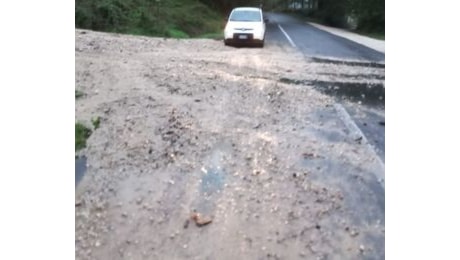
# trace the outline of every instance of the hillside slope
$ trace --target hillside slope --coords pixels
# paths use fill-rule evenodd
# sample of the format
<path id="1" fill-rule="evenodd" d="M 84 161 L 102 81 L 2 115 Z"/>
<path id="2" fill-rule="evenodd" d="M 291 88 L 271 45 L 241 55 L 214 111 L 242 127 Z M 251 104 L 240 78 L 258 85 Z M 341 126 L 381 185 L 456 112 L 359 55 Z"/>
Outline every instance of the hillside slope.
<path id="1" fill-rule="evenodd" d="M 77 28 L 88 29 L 99 31 L 124 33 L 142 35 L 174 37 L 179 38 L 195 37 L 207 34 L 221 32 L 224 21 L 222 15 L 217 12 L 212 10 L 204 4 L 196 0 L 155 1 L 147 0 L 77 0 L 75 7 L 75 23 Z"/>

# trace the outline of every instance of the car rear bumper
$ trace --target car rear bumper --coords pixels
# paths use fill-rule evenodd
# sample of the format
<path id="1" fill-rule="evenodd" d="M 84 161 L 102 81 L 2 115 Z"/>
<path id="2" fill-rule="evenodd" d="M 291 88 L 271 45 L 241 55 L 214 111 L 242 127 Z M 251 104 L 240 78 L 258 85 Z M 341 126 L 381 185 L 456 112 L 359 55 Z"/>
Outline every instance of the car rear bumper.
<path id="1" fill-rule="evenodd" d="M 226 44 L 262 44 L 264 41 L 263 37 L 257 38 L 255 38 L 253 34 L 249 33 L 235 33 L 234 32 L 233 37 L 225 38 L 224 40 Z"/>

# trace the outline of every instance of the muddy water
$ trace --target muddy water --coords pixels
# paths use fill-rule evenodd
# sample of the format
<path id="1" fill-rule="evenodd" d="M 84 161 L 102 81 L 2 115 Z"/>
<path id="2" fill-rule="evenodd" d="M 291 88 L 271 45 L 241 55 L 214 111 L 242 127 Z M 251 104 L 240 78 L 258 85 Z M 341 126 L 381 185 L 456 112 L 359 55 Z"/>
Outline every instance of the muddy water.
<path id="1" fill-rule="evenodd" d="M 79 156 L 75 158 L 75 186 L 77 186 L 82 179 L 86 172 L 87 166 L 86 167 L 87 162 L 87 158 L 84 156 Z"/>
<path id="2" fill-rule="evenodd" d="M 197 211 L 206 214 L 210 214 L 215 211 L 215 204 L 218 200 L 224 188 L 224 184 L 229 181 L 230 176 L 227 175 L 229 174 L 225 171 L 223 162 L 225 153 L 232 152 L 228 145 L 221 144 L 216 146 L 212 151 L 208 163 L 201 168 L 202 176 L 200 180 L 199 196 L 195 202 L 196 208 Z"/>

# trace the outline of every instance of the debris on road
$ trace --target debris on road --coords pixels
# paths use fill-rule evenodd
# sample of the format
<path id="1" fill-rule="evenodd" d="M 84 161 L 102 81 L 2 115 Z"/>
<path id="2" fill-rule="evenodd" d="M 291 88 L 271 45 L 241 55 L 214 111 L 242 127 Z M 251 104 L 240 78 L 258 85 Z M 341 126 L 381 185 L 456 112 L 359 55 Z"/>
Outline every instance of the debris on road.
<path id="1" fill-rule="evenodd" d="M 350 75 L 383 75 L 384 68 L 318 63 L 292 50 L 268 43 L 263 49 L 247 48 L 229 48 L 218 42 L 202 39 L 166 39 L 87 31 L 76 29 L 75 44 L 80 51 L 75 53 L 75 84 L 88 95 L 75 104 L 75 121 L 89 122 L 96 115 L 104 115 L 104 124 L 88 140 L 87 154 L 89 165 L 82 191 L 75 199 L 75 259 L 230 259 L 242 254 L 247 259 L 297 259 L 301 253 L 305 259 L 356 259 L 361 240 L 371 236 L 375 241 L 366 245 L 366 255 L 373 259 L 384 259 L 384 224 L 374 225 L 376 219 L 384 219 L 384 191 L 380 191 L 372 174 L 375 164 L 366 147 L 353 141 L 357 136 L 348 131 L 332 106 L 335 99 L 317 90 L 310 82 L 330 82 L 334 83 L 362 81 L 365 77 L 356 79 Z M 343 229 L 352 223 L 359 237 Z M 293 78 L 281 83 L 278 78 Z M 370 121 L 377 127 L 378 120 Z M 376 77 L 372 81 L 383 81 Z"/>
<path id="2" fill-rule="evenodd" d="M 196 222 L 194 223 L 199 227 L 201 227 L 210 224 L 212 222 L 212 218 L 204 216 L 197 212 L 193 212 L 191 215 L 191 219 Z"/>
<path id="3" fill-rule="evenodd" d="M 188 228 L 190 221 L 188 218 L 184 223 L 183 228 L 186 229 Z"/>
<path id="4" fill-rule="evenodd" d="M 354 140 L 354 141 L 360 144 L 361 144 L 363 137 L 361 136 L 357 138 Z"/>
<path id="5" fill-rule="evenodd" d="M 314 153 L 304 153 L 302 154 L 304 158 L 304 159 L 313 158 L 315 158 L 316 157 Z"/>

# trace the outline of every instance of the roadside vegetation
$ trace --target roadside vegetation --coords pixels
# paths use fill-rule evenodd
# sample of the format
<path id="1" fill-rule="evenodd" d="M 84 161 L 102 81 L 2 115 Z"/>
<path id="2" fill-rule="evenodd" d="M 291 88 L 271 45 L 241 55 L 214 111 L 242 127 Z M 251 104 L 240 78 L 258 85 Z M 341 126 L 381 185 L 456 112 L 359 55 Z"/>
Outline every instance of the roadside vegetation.
<path id="1" fill-rule="evenodd" d="M 75 3 L 75 22 L 77 28 L 99 31 L 151 36 L 179 38 L 208 38 L 221 39 L 226 17 L 231 9 L 236 6 L 257 6 L 260 1 L 228 0 L 77 0 Z"/>
<path id="2" fill-rule="evenodd" d="M 78 151 L 86 147 L 86 140 L 89 138 L 93 131 L 90 128 L 79 122 L 75 123 L 75 151 Z M 93 127 L 94 131 L 100 127 L 101 120 L 102 119 L 98 116 L 91 119 L 91 123 Z M 85 94 L 84 92 L 77 90 L 75 90 L 75 99 L 78 99 L 84 96 Z"/>
<path id="3" fill-rule="evenodd" d="M 82 149 L 86 147 L 86 142 L 87 138 L 91 135 L 92 131 L 84 125 L 81 123 L 75 123 L 75 151 L 81 150 Z M 79 99 L 85 95 L 84 92 L 83 92 L 79 90 L 75 90 L 75 99 Z M 94 121 L 93 124 L 94 126 Z"/>
<path id="4" fill-rule="evenodd" d="M 88 139 L 92 132 L 91 129 L 90 129 L 81 123 L 77 123 L 79 122 L 75 123 L 75 151 L 81 150 L 82 149 L 86 147 L 86 140 Z"/>
<path id="5" fill-rule="evenodd" d="M 348 29 L 360 34 L 379 39 L 384 39 L 385 35 L 385 0 L 312 0 L 308 1 L 304 0 L 267 0 L 268 8 L 290 12 L 300 17 L 309 21 L 322 24 L 340 28 Z"/>
<path id="6" fill-rule="evenodd" d="M 385 5 L 384 0 L 257 0 L 248 1 L 242 0 L 76 0 L 75 5 L 75 22 L 77 28 L 100 31 L 152 36 L 179 38 L 207 38 L 222 39 L 222 32 L 226 18 L 233 7 L 240 6 L 258 6 L 262 4 L 265 11 L 287 11 L 292 12 L 306 19 L 311 19 L 319 23 L 336 27 L 350 29 L 362 34 L 377 38 L 384 38 L 385 24 Z"/>
<path id="7" fill-rule="evenodd" d="M 76 90 L 75 91 L 75 99 L 78 99 L 84 96 L 84 93 L 82 91 Z"/>
<path id="8" fill-rule="evenodd" d="M 93 132 L 99 128 L 101 123 L 101 117 L 98 116 L 91 119 L 92 129 L 84 124 L 80 122 L 75 123 L 75 151 L 78 151 L 86 147 L 86 142 Z"/>
<path id="9" fill-rule="evenodd" d="M 359 31 L 355 31 L 356 33 L 373 38 L 380 40 L 385 40 L 385 32 L 379 32 L 375 33 L 373 32 Z"/>
<path id="10" fill-rule="evenodd" d="M 198 37 L 204 34 L 215 33 L 219 32 L 222 28 L 224 19 L 221 14 L 198 0 L 92 0 L 77 0 L 75 7 L 75 22 L 77 28 L 88 29 L 99 31 L 112 32 L 140 35 L 182 38 Z"/>

